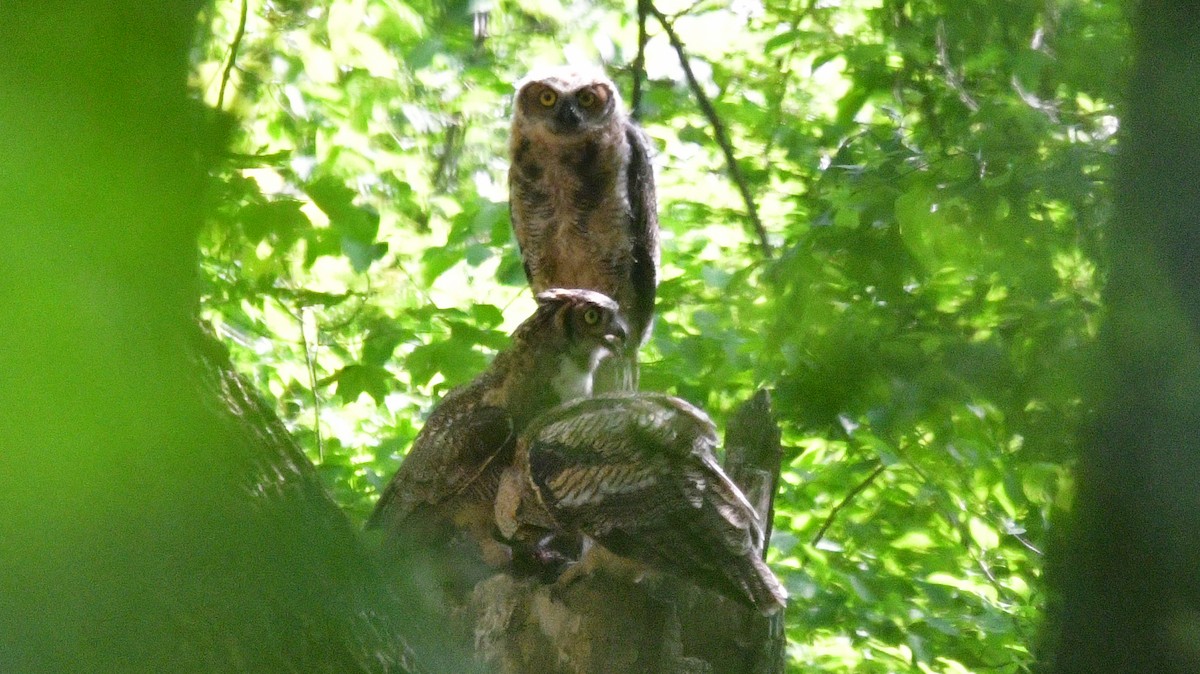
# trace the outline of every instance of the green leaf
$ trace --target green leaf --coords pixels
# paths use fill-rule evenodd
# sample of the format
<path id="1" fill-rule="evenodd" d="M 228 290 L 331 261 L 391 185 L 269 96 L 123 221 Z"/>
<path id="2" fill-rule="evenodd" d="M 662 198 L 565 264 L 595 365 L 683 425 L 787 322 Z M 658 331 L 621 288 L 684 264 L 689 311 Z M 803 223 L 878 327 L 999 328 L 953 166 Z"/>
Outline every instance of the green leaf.
<path id="1" fill-rule="evenodd" d="M 369 331 L 364 341 L 363 348 L 362 362 L 367 365 L 382 366 L 389 361 L 397 346 L 404 340 L 412 337 L 411 331 L 403 330 L 392 324 L 381 322 Z"/>
<path id="2" fill-rule="evenodd" d="M 342 248 L 343 252 L 351 262 L 353 268 L 356 272 L 363 273 L 367 271 L 372 263 L 382 258 L 388 252 L 388 243 L 366 244 L 359 240 L 343 237 L 342 242 Z"/>
<path id="3" fill-rule="evenodd" d="M 427 287 L 432 285 L 435 280 L 463 259 L 463 250 L 447 247 L 427 248 L 422 255 L 423 274 L 422 280 Z"/>
<path id="4" fill-rule="evenodd" d="M 305 252 L 305 266 L 310 267 L 320 257 L 340 254 L 342 249 L 342 238 L 330 229 L 312 229 L 305 236 L 306 245 Z"/>
<path id="5" fill-rule="evenodd" d="M 377 404 L 382 404 L 386 396 L 395 385 L 395 378 L 390 372 L 382 367 L 362 364 L 353 364 L 345 367 L 336 372 L 331 378 L 336 384 L 335 394 L 346 403 L 354 402 L 364 393 L 370 395 Z"/>
<path id="6" fill-rule="evenodd" d="M 300 209 L 303 204 L 299 201 L 287 199 L 273 201 L 247 204 L 239 213 L 247 236 L 253 242 L 259 242 L 270 236 L 285 244 L 294 241 L 300 232 L 312 225 Z"/>
<path id="7" fill-rule="evenodd" d="M 523 262 L 519 256 L 514 252 L 510 252 L 501 258 L 501 262 L 497 270 L 497 282 L 506 286 L 514 286 L 523 287 L 528 284 L 527 278 L 524 269 Z"/>
<path id="8" fill-rule="evenodd" d="M 767 52 L 771 52 L 792 46 L 799 36 L 799 32 L 795 30 L 788 30 L 772 37 L 765 43 L 764 47 Z"/>
<path id="9" fill-rule="evenodd" d="M 986 550 L 994 549 L 999 546 L 999 534 L 985 522 L 977 518 L 970 518 L 968 522 L 968 529 L 973 540 L 982 548 Z"/>
<path id="10" fill-rule="evenodd" d="M 497 326 L 503 322 L 503 314 L 499 307 L 491 304 L 477 304 L 472 305 L 470 311 L 471 317 L 480 324 L 485 327 L 493 327 Z"/>
<path id="11" fill-rule="evenodd" d="M 448 341 L 418 346 L 404 359 L 405 368 L 416 385 L 427 385 L 435 375 L 440 374 L 444 377 L 448 386 L 455 386 L 466 382 L 478 375 L 487 364 L 487 359 L 480 353 L 461 341 L 449 340 Z"/>
<path id="12" fill-rule="evenodd" d="M 474 244 L 466 247 L 464 259 L 470 266 L 474 267 L 478 266 L 492 257 L 494 253 L 493 249 L 487 245 L 479 244 Z"/>
<path id="13" fill-rule="evenodd" d="M 922 231 L 937 227 L 942 224 L 940 215 L 936 213 L 931 193 L 922 189 L 917 189 L 905 193 L 896 198 L 894 208 L 896 220 L 903 228 L 911 228 Z"/>

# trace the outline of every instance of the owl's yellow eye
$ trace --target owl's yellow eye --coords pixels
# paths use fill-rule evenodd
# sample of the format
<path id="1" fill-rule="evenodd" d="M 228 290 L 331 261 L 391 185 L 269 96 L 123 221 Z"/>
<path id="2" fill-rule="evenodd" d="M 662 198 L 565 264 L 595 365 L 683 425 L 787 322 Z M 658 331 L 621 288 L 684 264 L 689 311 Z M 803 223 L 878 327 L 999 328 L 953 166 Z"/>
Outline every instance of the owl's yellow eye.
<path id="1" fill-rule="evenodd" d="M 577 99 L 580 105 L 586 108 L 589 108 L 596 104 L 598 100 L 596 95 L 590 91 L 584 90 L 577 95 Z"/>
<path id="2" fill-rule="evenodd" d="M 593 308 L 588 308 L 585 312 L 583 316 L 585 323 L 589 325 L 594 325 L 598 323 L 600 319 L 600 315 L 599 311 Z"/>
<path id="3" fill-rule="evenodd" d="M 538 99 L 539 103 L 545 107 L 550 107 L 554 105 L 557 100 L 557 94 L 550 90 L 543 90 Z"/>

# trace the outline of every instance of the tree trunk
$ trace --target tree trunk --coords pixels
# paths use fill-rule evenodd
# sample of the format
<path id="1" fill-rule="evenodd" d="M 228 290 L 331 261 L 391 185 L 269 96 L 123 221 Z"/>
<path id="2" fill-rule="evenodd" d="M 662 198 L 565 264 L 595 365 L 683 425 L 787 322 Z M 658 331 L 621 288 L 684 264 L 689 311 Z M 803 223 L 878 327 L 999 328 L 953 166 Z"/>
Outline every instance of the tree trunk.
<path id="1" fill-rule="evenodd" d="M 315 481 L 312 469 L 271 413 L 241 386 L 221 352 L 195 329 L 196 243 L 206 168 L 199 163 L 204 114 L 185 89 L 199 3 L 119 0 L 60 9 L 54 3 L 13 2 L 0 5 L 0 335 L 0 570 L 0 672 L 403 671 L 409 647 L 429 653 L 428 671 L 465 671 L 461 662 L 402 586 L 389 585 L 360 549 L 355 532 Z"/>
<path id="2" fill-rule="evenodd" d="M 1095 398 L 1098 417 L 1084 441 L 1073 527 L 1062 554 L 1052 556 L 1049 576 L 1060 595 L 1048 634 L 1051 670 L 1059 673 L 1144 672 L 1200 672 L 1200 283 L 1196 267 L 1200 256 L 1200 88 L 1200 12 L 1192 1 L 1155 0 L 1137 4 L 1135 61 L 1123 131 L 1116 217 L 1111 232 L 1112 269 L 1106 292 L 1108 319 L 1103 329 Z"/>

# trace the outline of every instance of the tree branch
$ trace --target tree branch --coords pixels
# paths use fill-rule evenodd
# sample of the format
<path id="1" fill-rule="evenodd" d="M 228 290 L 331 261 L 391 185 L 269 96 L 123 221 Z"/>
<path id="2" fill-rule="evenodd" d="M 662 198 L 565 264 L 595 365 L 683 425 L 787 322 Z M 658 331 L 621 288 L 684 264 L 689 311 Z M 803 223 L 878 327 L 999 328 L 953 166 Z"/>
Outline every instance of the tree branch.
<path id="1" fill-rule="evenodd" d="M 305 324 L 305 314 L 308 308 L 302 306 L 297 316 L 297 321 L 301 340 L 304 351 L 306 367 L 309 377 L 309 383 L 313 408 L 313 425 L 318 453 L 318 460 L 323 463 L 325 457 L 320 425 L 321 419 L 320 415 L 321 411 L 320 402 L 317 389 L 318 385 L 316 374 L 313 350 L 319 347 L 319 326 L 317 345 L 311 349 L 306 335 Z"/>
<path id="2" fill-rule="evenodd" d="M 636 122 L 641 122 L 642 110 L 643 85 L 645 78 L 645 50 L 648 39 L 646 24 L 647 20 L 649 0 L 638 0 L 637 6 L 638 16 L 638 45 L 637 54 L 633 63 L 633 82 L 631 106 L 631 116 Z"/>
<path id="3" fill-rule="evenodd" d="M 785 55 L 776 60 L 776 66 L 780 74 L 780 78 L 776 93 L 770 99 L 770 120 L 767 126 L 768 131 L 766 147 L 763 154 L 768 160 L 777 138 L 775 131 L 779 126 L 782 115 L 783 102 L 787 95 L 791 82 L 793 71 L 791 64 L 800 47 L 801 41 L 794 40 Z M 816 9 L 816 0 L 810 0 L 805 7 L 794 15 L 789 23 L 788 31 L 798 31 L 799 24 Z"/>
<path id="4" fill-rule="evenodd" d="M 244 37 L 248 11 L 248 0 L 243 0 L 241 4 L 239 22 L 230 50 L 229 58 L 223 73 L 216 105 L 217 110 L 222 110 L 226 88 L 230 79 L 232 71 L 235 65 L 237 56 L 243 36 Z"/>
<path id="5" fill-rule="evenodd" d="M 954 68 L 950 60 L 946 29 L 944 20 L 938 20 L 935 38 L 938 57 L 938 64 L 942 67 L 947 85 L 957 94 L 961 102 L 973 113 L 980 111 L 980 105 L 970 94 L 966 89 L 962 77 Z"/>
<path id="6" fill-rule="evenodd" d="M 820 542 L 841 511 L 846 507 L 881 474 L 886 469 L 885 465 L 881 463 L 861 482 L 853 489 L 833 508 L 812 540 L 814 546 Z"/>
<path id="7" fill-rule="evenodd" d="M 641 0 L 662 26 L 678 56 L 680 63 L 699 106 L 713 128 L 714 136 L 725 157 L 731 177 L 742 197 L 750 220 L 764 256 L 769 259 L 773 257 L 773 251 L 768 239 L 767 233 L 762 223 L 748 185 L 733 152 L 732 145 L 724 125 L 694 74 L 684 47 L 670 20 L 649 0 Z"/>

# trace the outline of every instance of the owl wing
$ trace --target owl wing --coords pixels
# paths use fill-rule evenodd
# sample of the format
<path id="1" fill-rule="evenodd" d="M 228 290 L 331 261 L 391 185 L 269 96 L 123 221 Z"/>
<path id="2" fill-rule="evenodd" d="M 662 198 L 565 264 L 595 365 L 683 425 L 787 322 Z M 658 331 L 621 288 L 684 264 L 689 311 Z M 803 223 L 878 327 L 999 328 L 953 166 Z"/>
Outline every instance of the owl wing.
<path id="1" fill-rule="evenodd" d="M 659 250 L 659 230 L 654 176 L 646 136 L 633 122 L 626 122 L 625 136 L 630 149 L 630 160 L 627 169 L 627 193 L 631 209 L 630 234 L 633 244 L 633 266 L 631 270 L 631 279 L 635 292 L 635 307 L 623 308 L 630 313 L 631 325 L 637 333 L 638 344 L 645 342 L 649 335 L 654 311 L 654 305 L 658 280 Z"/>
<path id="2" fill-rule="evenodd" d="M 534 175 L 541 170 L 535 163 L 527 163 L 527 159 L 533 151 L 531 141 L 527 138 L 521 138 L 511 147 L 511 163 L 508 176 L 509 188 L 509 215 L 525 275 L 530 286 L 537 291 L 529 258 L 529 254 L 535 244 L 535 232 L 530 231 L 530 223 L 526 222 L 523 214 L 536 204 L 544 204 L 550 196 L 537 186 L 537 181 Z"/>
<path id="3" fill-rule="evenodd" d="M 542 505 L 563 528 L 584 533 L 615 553 L 682 576 L 768 614 L 782 606 L 787 594 L 761 559 L 758 544 L 761 529 L 755 513 L 735 484 L 722 472 L 712 452 L 717 437 L 710 421 L 693 407 L 666 395 L 635 394 L 580 400 L 558 408 L 527 430 L 521 441 L 528 458 L 529 479 Z"/>
<path id="4" fill-rule="evenodd" d="M 367 523 L 367 528 L 384 527 L 394 531 L 402 527 L 410 515 L 425 506 L 438 506 L 466 489 L 502 454 L 510 452 L 514 443 L 513 422 L 507 411 L 502 408 L 481 403 L 478 391 L 467 389 L 457 395 L 453 393 L 434 411 L 414 442 L 413 447 L 384 491 Z"/>

